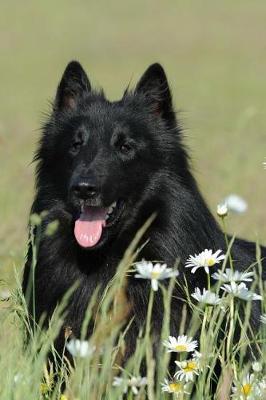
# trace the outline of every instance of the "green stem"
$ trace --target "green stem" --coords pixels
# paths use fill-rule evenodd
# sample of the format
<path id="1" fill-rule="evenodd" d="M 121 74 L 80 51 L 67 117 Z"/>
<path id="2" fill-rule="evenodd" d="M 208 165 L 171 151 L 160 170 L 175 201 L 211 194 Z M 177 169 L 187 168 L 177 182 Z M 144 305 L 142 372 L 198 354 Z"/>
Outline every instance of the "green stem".
<path id="1" fill-rule="evenodd" d="M 233 339 L 234 325 L 234 299 L 232 296 L 230 304 L 230 320 L 229 331 L 227 341 L 227 357 L 229 358 L 231 348 Z"/>
<path id="2" fill-rule="evenodd" d="M 200 344 L 202 348 L 202 342 L 204 337 L 206 337 L 205 333 L 207 321 L 208 319 L 209 308 L 210 307 L 206 306 L 204 312 L 203 320 L 202 324 L 200 340 L 201 343 Z"/>
<path id="3" fill-rule="evenodd" d="M 147 340 L 150 335 L 151 320 L 153 304 L 154 300 L 154 290 L 151 288 L 149 299 L 147 314 L 146 328 L 145 335 L 145 340 Z"/>
<path id="4" fill-rule="evenodd" d="M 149 301 L 148 306 L 146 324 L 145 338 L 146 354 L 146 364 L 147 370 L 148 386 L 147 391 L 148 389 L 148 399 L 150 400 L 154 400 L 154 393 L 153 389 L 154 385 L 154 377 L 153 364 L 152 345 L 150 336 L 152 312 L 154 299 L 154 291 L 151 287 L 150 292 Z"/>
<path id="5" fill-rule="evenodd" d="M 233 261 L 231 255 L 231 251 L 229 251 L 229 246 L 228 235 L 227 237 L 226 228 L 225 219 L 223 216 L 222 221 L 223 231 L 225 239 L 227 251 L 228 251 L 230 252 L 228 254 L 230 267 L 233 272 Z"/>
<path id="6" fill-rule="evenodd" d="M 211 287 L 210 277 L 210 273 L 208 273 L 207 275 L 207 279 L 208 289 L 209 291 Z"/>

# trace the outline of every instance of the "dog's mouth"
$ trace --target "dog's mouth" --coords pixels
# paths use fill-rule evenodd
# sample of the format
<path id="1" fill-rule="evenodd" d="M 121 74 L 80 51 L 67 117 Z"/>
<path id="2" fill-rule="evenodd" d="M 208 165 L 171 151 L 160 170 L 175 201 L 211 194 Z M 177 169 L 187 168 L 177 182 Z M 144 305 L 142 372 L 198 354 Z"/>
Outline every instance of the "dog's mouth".
<path id="1" fill-rule="evenodd" d="M 74 234 L 77 241 L 80 246 L 84 248 L 90 248 L 95 246 L 99 243 L 101 239 L 103 234 L 103 230 L 110 227 L 115 224 L 118 220 L 122 212 L 124 204 L 123 200 L 119 200 L 114 202 L 108 207 L 91 206 L 83 205 L 81 211 L 79 218 L 75 221 Z"/>

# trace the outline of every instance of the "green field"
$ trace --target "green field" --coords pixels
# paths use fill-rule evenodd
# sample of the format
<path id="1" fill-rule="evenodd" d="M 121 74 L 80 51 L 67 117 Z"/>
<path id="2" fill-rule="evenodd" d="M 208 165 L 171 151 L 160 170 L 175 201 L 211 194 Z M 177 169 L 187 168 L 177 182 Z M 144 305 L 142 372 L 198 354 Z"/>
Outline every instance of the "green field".
<path id="1" fill-rule="evenodd" d="M 161 62 L 167 71 L 173 92 L 176 106 L 185 129 L 185 141 L 190 146 L 194 169 L 204 194 L 213 212 L 220 200 L 229 193 L 238 193 L 250 203 L 246 215 L 230 218 L 230 230 L 246 238 L 265 240 L 266 229 L 265 192 L 266 173 L 261 166 L 266 154 L 266 107 L 265 82 L 266 60 L 265 44 L 266 30 L 266 4 L 260 1 L 164 1 L 93 2 L 64 0 L 39 2 L 30 0 L 26 2 L 12 0 L 1 4 L 0 23 L 0 46 L 1 52 L 0 75 L 1 79 L 0 146 L 0 214 L 0 260 L 1 276 L 12 281 L 12 264 L 22 265 L 26 239 L 26 225 L 33 192 L 33 167 L 30 163 L 40 134 L 39 127 L 54 95 L 57 83 L 67 62 L 72 59 L 80 60 L 96 86 L 103 86 L 110 100 L 119 98 L 130 80 L 133 85 L 149 64 L 155 61 Z"/>

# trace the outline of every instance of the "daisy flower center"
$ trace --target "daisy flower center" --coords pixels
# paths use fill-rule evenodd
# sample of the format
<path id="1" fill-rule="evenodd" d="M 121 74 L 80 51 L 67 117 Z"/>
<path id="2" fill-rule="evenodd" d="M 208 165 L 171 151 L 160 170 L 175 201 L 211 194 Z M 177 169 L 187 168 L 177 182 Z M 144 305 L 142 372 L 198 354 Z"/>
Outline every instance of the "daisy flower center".
<path id="1" fill-rule="evenodd" d="M 187 362 L 183 369 L 185 373 L 194 372 L 196 369 L 197 371 L 197 366 L 196 362 L 192 361 L 188 361 L 190 362 Z"/>
<path id="2" fill-rule="evenodd" d="M 179 383 L 175 383 L 173 382 L 169 384 L 169 388 L 171 391 L 177 393 L 175 392 L 180 392 L 182 389 L 182 385 Z"/>
<path id="3" fill-rule="evenodd" d="M 207 261 L 208 266 L 210 267 L 215 265 L 215 263 L 216 263 L 214 258 L 209 258 Z"/>
<path id="4" fill-rule="evenodd" d="M 153 271 L 152 273 L 151 271 L 151 279 L 158 279 L 159 275 L 160 277 L 160 272 Z"/>
<path id="5" fill-rule="evenodd" d="M 241 393 L 243 393 L 245 395 L 249 395 L 251 393 L 252 385 L 247 383 L 248 384 L 243 385 L 241 389 Z"/>
<path id="6" fill-rule="evenodd" d="M 175 350 L 178 352 L 183 352 L 187 351 L 187 345 L 183 344 L 179 344 L 175 346 Z"/>

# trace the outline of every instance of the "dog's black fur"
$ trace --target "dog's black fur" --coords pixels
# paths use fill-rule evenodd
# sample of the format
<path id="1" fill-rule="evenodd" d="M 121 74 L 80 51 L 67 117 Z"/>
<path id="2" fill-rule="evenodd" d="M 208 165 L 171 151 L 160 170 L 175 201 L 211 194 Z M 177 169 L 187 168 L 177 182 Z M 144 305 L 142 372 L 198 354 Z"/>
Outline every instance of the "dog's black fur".
<path id="1" fill-rule="evenodd" d="M 206 274 L 198 270 L 194 275 L 183 267 L 188 256 L 209 249 L 226 251 L 224 236 L 202 197 L 191 173 L 187 152 L 182 140 L 182 131 L 173 108 L 171 95 L 165 72 L 159 64 L 152 64 L 139 81 L 134 91 L 127 90 L 120 101 L 108 102 L 103 93 L 92 90 L 88 77 L 78 62 L 71 62 L 67 67 L 58 88 L 51 116 L 43 129 L 43 133 L 35 159 L 37 163 L 36 194 L 31 213 L 48 212 L 44 225 L 55 219 L 59 220 L 59 228 L 52 237 L 43 236 L 39 247 L 35 278 L 36 321 L 45 312 L 49 318 L 66 291 L 79 279 L 80 285 L 72 297 L 67 309 L 65 325 L 70 326 L 75 336 L 79 337 L 84 313 L 94 290 L 100 284 L 104 288 L 113 276 L 120 260 L 136 232 L 154 212 L 157 216 L 143 238 L 143 242 L 149 239 L 139 255 L 139 259 L 158 260 L 172 267 L 179 258 L 180 281 L 185 273 L 190 292 L 197 286 L 204 287 L 206 282 Z M 74 225 L 80 214 L 82 205 L 88 207 L 106 207 L 119 200 L 113 223 L 104 229 L 100 239 L 93 247 L 85 248 L 79 245 L 74 234 Z M 134 350 L 135 339 L 145 320 L 150 287 L 149 282 L 132 278 L 129 279 L 127 292 L 134 317 L 128 336 L 128 355 Z M 236 269 L 244 270 L 256 261 L 255 244 L 237 238 L 231 251 Z M 177 335 L 180 323 L 182 300 L 175 300 L 172 305 L 171 334 Z M 153 316 L 153 328 L 156 333 L 160 330 L 163 310 L 161 294 L 157 292 Z M 23 284 L 25 294 L 29 279 L 32 260 L 32 250 L 29 246 Z M 252 323 L 258 325 L 260 311 L 258 302 L 253 302 Z M 63 343 L 63 334 L 56 344 L 60 353 Z M 266 248 L 261 247 L 262 257 L 266 257 Z"/>

